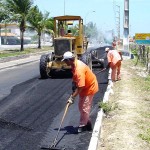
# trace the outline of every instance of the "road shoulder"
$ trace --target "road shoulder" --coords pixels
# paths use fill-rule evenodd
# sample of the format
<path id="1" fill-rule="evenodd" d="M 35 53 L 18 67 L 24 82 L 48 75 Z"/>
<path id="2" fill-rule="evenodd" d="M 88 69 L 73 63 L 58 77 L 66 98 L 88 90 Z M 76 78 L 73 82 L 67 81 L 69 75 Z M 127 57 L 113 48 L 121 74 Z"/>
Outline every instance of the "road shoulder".
<path id="1" fill-rule="evenodd" d="M 97 150 L 142 150 L 140 149 L 149 150 L 150 148 L 150 141 L 147 141 L 146 138 L 150 137 L 149 132 L 145 133 L 145 132 L 150 130 L 149 123 L 150 123 L 150 119 L 149 114 L 150 110 L 149 106 L 150 102 L 150 92 L 148 89 L 149 86 L 145 83 L 144 85 L 144 82 L 145 78 L 138 75 L 138 72 L 136 68 L 131 64 L 131 60 L 125 60 L 124 59 L 123 64 L 121 71 L 122 76 L 122 80 L 115 83 L 113 87 L 114 95 L 110 95 L 109 102 L 117 106 L 115 110 L 109 112 L 109 114 L 104 117 L 103 118 L 102 128 Z"/>

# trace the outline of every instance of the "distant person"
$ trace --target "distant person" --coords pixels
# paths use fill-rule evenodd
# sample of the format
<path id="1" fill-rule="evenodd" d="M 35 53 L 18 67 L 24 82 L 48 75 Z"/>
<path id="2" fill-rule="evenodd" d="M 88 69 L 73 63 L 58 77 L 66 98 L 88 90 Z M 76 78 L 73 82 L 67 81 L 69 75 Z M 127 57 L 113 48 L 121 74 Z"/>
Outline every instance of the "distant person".
<path id="1" fill-rule="evenodd" d="M 60 30 L 60 34 L 59 32 L 60 36 L 64 36 L 65 35 L 65 31 L 64 26 L 62 20 L 60 23 L 60 28 L 59 26 Z"/>
<path id="2" fill-rule="evenodd" d="M 105 48 L 105 50 L 107 54 L 108 63 L 108 67 L 110 67 L 112 69 L 111 76 L 112 81 L 114 82 L 118 80 L 121 80 L 120 73 L 121 65 L 121 61 L 122 59 L 118 51 L 116 50 L 110 50 L 109 48 Z"/>
<path id="3" fill-rule="evenodd" d="M 67 65 L 71 66 L 72 71 L 73 75 L 73 81 L 76 87 L 73 92 L 71 96 L 68 101 L 68 103 L 73 104 L 76 96 L 79 95 L 79 100 L 78 104 L 80 115 L 80 121 L 78 129 L 78 133 L 80 133 L 84 131 L 91 131 L 92 129 L 92 124 L 90 120 L 90 113 L 94 95 L 98 92 L 99 89 L 97 79 L 95 75 L 86 64 L 79 60 L 75 58 L 75 56 L 69 51 L 67 52 L 65 52 L 63 56 L 63 60 Z"/>
<path id="4" fill-rule="evenodd" d="M 60 29 L 60 36 L 64 36 L 65 35 L 65 31 L 63 27 L 61 28 Z"/>
<path id="5" fill-rule="evenodd" d="M 116 40 L 113 40 L 112 45 L 113 49 L 116 49 Z"/>

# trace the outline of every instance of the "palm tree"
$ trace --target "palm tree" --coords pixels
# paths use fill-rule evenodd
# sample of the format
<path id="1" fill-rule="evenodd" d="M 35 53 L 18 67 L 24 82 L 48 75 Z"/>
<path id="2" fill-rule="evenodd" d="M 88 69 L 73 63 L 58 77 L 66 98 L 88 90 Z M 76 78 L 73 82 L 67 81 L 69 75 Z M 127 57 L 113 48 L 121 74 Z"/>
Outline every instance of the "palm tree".
<path id="1" fill-rule="evenodd" d="M 0 3 L 0 11 L 1 9 L 0 14 L 0 23 L 2 23 L 4 24 L 5 28 L 5 35 L 4 44 L 8 43 L 7 42 L 7 38 L 6 34 L 7 32 L 6 23 L 10 21 L 10 17 L 9 13 L 5 7 L 5 5 L 3 4 L 5 4 L 4 0 L 1 0 Z M 1 36 L 1 24 L 0 25 L 0 38 Z"/>
<path id="2" fill-rule="evenodd" d="M 42 32 L 46 30 L 46 24 L 49 14 L 47 11 L 44 15 L 40 10 L 39 10 L 37 6 L 33 6 L 35 7 L 31 8 L 30 12 L 28 16 L 27 20 L 29 24 L 28 28 L 31 30 L 35 30 L 37 33 L 39 38 L 38 39 L 38 48 L 41 48 L 41 36 Z"/>
<path id="3" fill-rule="evenodd" d="M 0 14 L 0 23 L 4 20 L 6 20 L 4 19 L 8 17 L 8 16 L 6 12 L 5 11 L 3 2 L 1 0 L 0 5 L 0 11 L 1 9 Z"/>
<path id="4" fill-rule="evenodd" d="M 46 29 L 46 33 L 47 33 L 52 35 L 52 47 L 54 44 L 54 19 L 53 18 L 49 18 L 49 20 L 48 18 L 45 24 Z"/>
<path id="5" fill-rule="evenodd" d="M 15 17 L 15 19 L 19 24 L 20 32 L 21 48 L 20 50 L 23 51 L 24 49 L 23 44 L 24 46 L 24 34 L 26 26 L 26 20 L 30 9 L 33 3 L 32 0 L 5 0 L 5 4 L 7 9 L 13 17 L 12 19 L 14 19 Z"/>

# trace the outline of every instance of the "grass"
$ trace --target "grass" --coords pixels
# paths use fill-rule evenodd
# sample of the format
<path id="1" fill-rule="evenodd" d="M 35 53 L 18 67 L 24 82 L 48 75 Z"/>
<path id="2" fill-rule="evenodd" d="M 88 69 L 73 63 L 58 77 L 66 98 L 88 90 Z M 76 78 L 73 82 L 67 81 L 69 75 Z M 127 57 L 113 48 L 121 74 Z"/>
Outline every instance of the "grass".
<path id="1" fill-rule="evenodd" d="M 47 46 L 42 47 L 41 49 L 35 48 L 25 48 L 24 51 L 16 50 L 18 49 L 10 50 L 6 50 L 0 51 L 0 58 L 12 57 L 15 56 L 26 55 L 27 54 L 40 52 L 44 51 L 53 50 L 53 47 Z"/>
<path id="2" fill-rule="evenodd" d="M 138 125 L 141 130 L 139 135 L 138 133 L 138 137 L 139 137 L 143 140 L 149 143 L 150 143 L 150 115 L 149 111 L 150 113 L 150 107 L 149 109 L 150 103 L 150 75 L 147 75 L 147 77 L 143 77 L 136 75 L 136 72 L 138 72 L 144 68 L 140 65 L 142 64 L 138 64 L 137 68 L 138 67 L 140 68 L 133 70 L 135 71 L 134 73 L 135 75 L 133 79 L 132 78 L 132 83 L 134 86 L 136 90 L 136 92 L 139 92 L 140 93 L 140 97 L 139 97 L 142 101 L 140 109 L 140 112 L 139 112 L 141 116 L 139 122 L 138 120 Z"/>
<path id="3" fill-rule="evenodd" d="M 117 104 L 109 102 L 103 103 L 105 102 L 100 102 L 99 104 L 99 108 L 102 108 L 104 113 L 107 115 L 109 112 L 114 110 L 118 107 Z"/>
<path id="4" fill-rule="evenodd" d="M 130 74 L 132 74 L 133 75 L 128 77 L 130 77 L 129 79 L 127 78 L 128 81 L 130 81 L 131 88 L 133 86 L 132 92 L 136 95 L 140 95 L 139 96 L 140 107 L 135 111 L 138 111 L 140 117 L 138 118 L 137 119 L 137 125 L 139 129 L 139 132 L 138 137 L 147 142 L 148 143 L 150 143 L 150 75 L 148 75 L 145 77 L 140 76 L 139 77 L 138 72 L 143 72 L 143 68 L 144 68 L 139 62 L 136 67 L 134 58 L 133 60 L 128 60 L 124 65 L 124 67 L 128 69 Z M 111 103 L 110 101 L 106 103 L 100 102 L 99 107 L 103 109 L 106 114 L 110 114 L 108 113 L 112 111 L 117 107 L 113 104 L 113 100 Z M 114 99 L 117 98 L 117 93 L 113 96 Z M 117 92 L 120 90 L 116 88 L 116 92 Z"/>
<path id="5" fill-rule="evenodd" d="M 141 128 L 141 131 L 139 135 L 138 136 L 143 140 L 149 143 L 150 143 L 150 117 L 149 108 L 145 108 L 143 109 L 142 107 L 144 106 L 141 106 L 141 113 L 140 111 L 141 117 L 141 119 L 138 123 L 139 128 Z M 149 101 L 147 101 L 150 105 L 150 98 Z M 146 106 L 149 107 L 149 105 Z"/>
<path id="6" fill-rule="evenodd" d="M 149 128 L 145 130 L 147 131 L 146 132 L 142 134 L 139 134 L 139 137 L 143 140 L 148 141 L 146 142 L 150 143 L 150 128 Z"/>

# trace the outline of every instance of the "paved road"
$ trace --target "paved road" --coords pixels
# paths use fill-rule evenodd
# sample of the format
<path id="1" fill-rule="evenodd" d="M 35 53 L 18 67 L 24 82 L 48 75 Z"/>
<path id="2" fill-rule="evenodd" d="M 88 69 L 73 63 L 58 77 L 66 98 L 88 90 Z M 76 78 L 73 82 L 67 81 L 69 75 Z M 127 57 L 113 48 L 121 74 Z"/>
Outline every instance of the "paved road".
<path id="1" fill-rule="evenodd" d="M 17 84 L 18 84 L 22 83 L 31 79 L 39 76 L 39 72 L 38 69 L 39 69 L 38 65 L 38 61 L 36 61 L 32 63 L 23 64 L 25 65 L 13 66 L 13 68 L 11 62 L 9 66 L 4 65 L 6 66 L 1 66 L 0 73 L 1 78 L 0 79 L 0 99 L 1 99 L 6 96 L 10 93 L 11 93 L 11 89 Z M 6 67 L 6 69 L 3 68 Z M 11 69 L 10 67 L 11 65 Z"/>
<path id="2" fill-rule="evenodd" d="M 51 144 L 57 132 L 60 122 L 62 116 L 66 105 L 66 101 L 69 96 L 71 92 L 71 79 L 63 78 L 65 79 L 58 79 L 60 78 L 52 79 L 40 80 L 38 72 L 38 61 L 35 67 L 28 69 L 28 65 L 20 66 L 19 69 L 15 67 L 6 70 L 6 72 L 3 70 L 0 71 L 2 76 L 6 75 L 3 84 L 7 81 L 12 80 L 10 83 L 14 85 L 13 81 L 16 76 L 15 72 L 21 72 L 22 79 L 23 83 L 19 81 L 19 76 L 17 79 L 18 84 L 12 88 L 11 94 L 6 97 L 1 99 L 0 104 L 0 142 L 0 149 L 4 150 L 13 150 L 11 149 L 20 150 L 38 150 L 42 146 Z M 75 104 L 70 107 L 66 117 L 63 125 L 61 129 L 58 141 L 58 147 L 64 147 L 70 150 L 72 149 L 77 150 L 87 150 L 90 140 L 92 132 L 86 132 L 82 134 L 75 134 L 76 127 L 78 126 L 79 116 L 77 105 L 77 100 Z M 100 90 L 95 96 L 91 113 L 92 121 L 94 125 L 96 117 L 99 109 L 98 106 L 98 102 L 102 99 L 107 86 L 107 77 L 108 71 L 106 71 L 96 75 L 99 82 Z M 26 79 L 25 78 L 27 75 L 32 78 Z M 25 72 L 22 72 L 23 68 Z"/>

